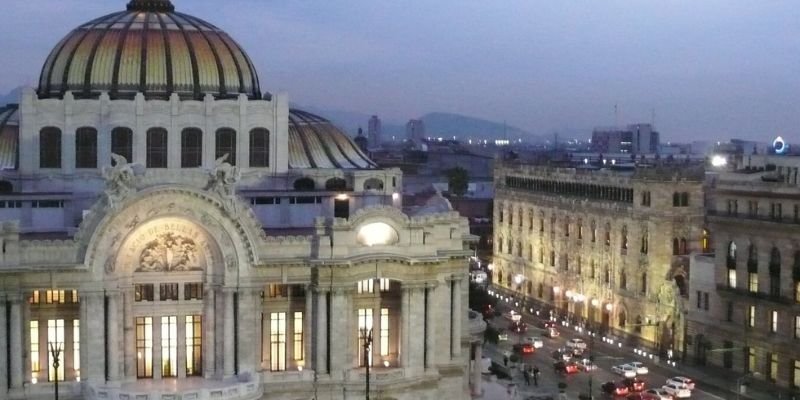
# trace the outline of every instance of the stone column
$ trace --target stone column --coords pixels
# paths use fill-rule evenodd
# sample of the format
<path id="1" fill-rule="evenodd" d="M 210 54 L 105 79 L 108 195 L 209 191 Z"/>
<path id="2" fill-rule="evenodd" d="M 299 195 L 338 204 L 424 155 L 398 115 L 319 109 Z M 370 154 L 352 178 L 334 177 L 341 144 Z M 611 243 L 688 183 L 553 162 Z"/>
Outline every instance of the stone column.
<path id="1" fill-rule="evenodd" d="M 331 298 L 331 317 L 335 315 L 338 317 L 336 323 L 330 324 L 330 357 L 331 375 L 336 375 L 333 379 L 343 379 L 345 371 L 351 368 L 353 359 L 351 351 L 351 344 L 354 334 L 349 330 L 352 311 L 348 307 L 348 300 L 349 294 L 345 288 L 335 288 Z"/>
<path id="2" fill-rule="evenodd" d="M 104 301 L 103 293 L 99 292 L 83 292 L 80 298 L 81 320 L 81 377 L 82 381 L 94 383 L 100 383 L 105 382 L 105 365 L 106 359 L 105 354 L 104 331 L 105 320 L 103 307 Z"/>
<path id="3" fill-rule="evenodd" d="M 235 349 L 234 308 L 235 290 L 231 288 L 223 288 L 224 302 L 224 313 L 222 317 L 223 319 L 224 333 L 224 345 L 223 349 L 224 353 L 223 358 L 223 372 L 225 377 L 233 376 L 235 371 L 235 353 Z"/>
<path id="4" fill-rule="evenodd" d="M 119 339 L 119 333 L 120 329 L 118 316 L 119 292 L 109 292 L 107 305 L 108 309 L 107 315 L 108 315 L 107 327 L 108 335 L 108 380 L 113 381 L 119 380 L 119 350 L 120 346 Z"/>
<path id="5" fill-rule="evenodd" d="M 410 298 L 410 318 L 409 343 L 411 352 L 410 357 L 410 365 L 416 370 L 422 370 L 425 366 L 424 362 L 425 354 L 425 316 L 424 287 L 412 287 L 409 294 Z"/>
<path id="6" fill-rule="evenodd" d="M 452 319 L 453 321 L 451 343 L 451 353 L 452 357 L 457 357 L 461 355 L 462 320 L 463 320 L 465 312 L 462 308 L 462 299 L 461 278 L 459 277 L 453 279 L 453 297 L 453 308 Z"/>
<path id="7" fill-rule="evenodd" d="M 186 378 L 186 347 L 187 343 L 186 332 L 186 315 L 182 315 L 179 313 L 176 318 L 177 344 L 176 354 L 177 360 L 174 361 L 177 363 L 177 378 Z"/>
<path id="8" fill-rule="evenodd" d="M 204 368 L 203 375 L 206 379 L 210 379 L 215 376 L 215 354 L 216 350 L 215 341 L 215 310 L 216 292 L 212 286 L 208 285 L 204 288 L 204 314 L 202 318 L 202 328 L 203 332 L 202 345 L 202 351 Z"/>
<path id="9" fill-rule="evenodd" d="M 161 327 L 162 322 L 160 316 L 154 316 L 152 322 L 152 330 L 153 349 L 152 360 L 153 368 L 152 375 L 153 379 L 157 380 L 162 378 L 162 353 L 161 348 L 162 344 Z"/>
<path id="10" fill-rule="evenodd" d="M 317 367 L 312 359 L 312 349 L 313 347 L 312 342 L 316 336 L 313 333 L 313 327 L 312 323 L 313 319 L 313 311 L 314 297 L 311 287 L 307 287 L 306 290 L 304 318 L 303 321 L 303 340 L 304 346 L 303 351 L 304 369 L 310 369 L 314 367 L 315 371 Z"/>
<path id="11" fill-rule="evenodd" d="M 434 310 L 433 304 L 435 304 L 434 299 L 436 288 L 436 284 L 428 284 L 422 296 L 427 296 L 427 303 L 424 310 L 426 328 L 425 329 L 425 343 L 426 359 L 427 363 L 423 367 L 429 368 L 435 365 L 434 355 L 437 353 L 436 348 L 436 319 L 434 315 L 435 308 Z"/>
<path id="12" fill-rule="evenodd" d="M 482 396 L 482 375 L 481 371 L 482 367 L 482 346 L 481 342 L 477 342 L 472 345 L 475 346 L 473 367 L 472 374 L 473 372 L 472 380 L 473 382 L 472 387 L 473 391 L 472 392 L 473 396 Z"/>
<path id="13" fill-rule="evenodd" d="M 410 314 L 410 287 L 404 284 L 402 288 L 401 305 L 401 324 L 402 328 L 400 330 L 401 335 L 400 356 L 400 366 L 407 369 L 407 368 L 411 367 L 411 358 L 410 337 L 411 333 Z"/>
<path id="14" fill-rule="evenodd" d="M 136 365 L 135 330 L 135 318 L 133 314 L 134 293 L 132 288 L 127 288 L 122 291 L 123 305 L 123 318 L 121 324 L 123 328 L 123 353 L 124 379 L 133 379 L 137 376 Z"/>
<path id="15" fill-rule="evenodd" d="M 328 369 L 328 358 L 327 360 L 329 333 L 327 328 L 328 320 L 328 292 L 321 289 L 317 288 L 314 294 L 314 311 L 313 320 L 315 323 L 315 334 L 313 338 L 315 343 L 314 350 L 314 365 L 315 371 L 319 374 L 327 374 L 331 372 Z"/>
<path id="16" fill-rule="evenodd" d="M 238 355 L 239 373 L 255 371 L 256 361 L 258 353 L 258 343 L 254 341 L 258 336 L 255 335 L 260 329 L 256 328 L 257 319 L 260 326 L 260 319 L 256 318 L 256 312 L 254 303 L 257 296 L 254 292 L 258 289 L 252 288 L 240 289 L 238 296 L 238 321 L 237 340 L 239 344 L 237 349 Z M 287 344 L 289 342 L 287 337 Z"/>
<path id="17" fill-rule="evenodd" d="M 10 331 L 9 335 L 10 345 L 10 361 L 9 365 L 11 369 L 10 385 L 11 389 L 21 389 L 23 384 L 23 375 L 22 354 L 23 352 L 22 337 L 23 330 L 22 323 L 21 300 L 22 301 L 21 295 L 16 294 L 9 297 L 10 303 Z"/>
<path id="18" fill-rule="evenodd" d="M 8 349 L 7 339 L 8 341 L 7 330 L 7 300 L 5 295 L 0 295 L 0 349 Z M 9 361 L 7 358 L 7 352 L 4 350 L 0 350 L 0 398 L 5 398 L 7 390 L 8 384 L 7 380 L 8 374 Z"/>

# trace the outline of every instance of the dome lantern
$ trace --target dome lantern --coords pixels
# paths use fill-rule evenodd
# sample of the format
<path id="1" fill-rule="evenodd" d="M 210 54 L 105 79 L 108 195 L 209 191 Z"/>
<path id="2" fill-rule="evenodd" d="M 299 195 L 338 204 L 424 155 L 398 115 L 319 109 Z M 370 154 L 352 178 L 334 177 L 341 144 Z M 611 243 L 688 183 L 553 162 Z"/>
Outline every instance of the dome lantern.
<path id="1" fill-rule="evenodd" d="M 139 11 L 162 12 L 174 12 L 175 9 L 170 0 L 131 0 L 127 5 L 127 11 Z"/>

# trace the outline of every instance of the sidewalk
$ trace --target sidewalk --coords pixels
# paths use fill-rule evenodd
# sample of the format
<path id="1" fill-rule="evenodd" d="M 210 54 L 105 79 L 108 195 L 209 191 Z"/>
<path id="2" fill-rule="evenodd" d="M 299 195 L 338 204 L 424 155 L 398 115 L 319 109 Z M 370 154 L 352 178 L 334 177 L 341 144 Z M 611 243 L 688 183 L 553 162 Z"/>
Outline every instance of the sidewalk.
<path id="1" fill-rule="evenodd" d="M 533 389 L 518 385 L 512 387 L 509 395 L 509 386 L 512 382 L 508 380 L 500 380 L 492 375 L 488 376 L 484 376 L 482 385 L 483 391 L 483 396 L 479 399 L 488 400 L 524 400 L 531 396 L 546 396 L 551 395 L 553 399 L 558 399 L 556 392 L 546 389 Z"/>

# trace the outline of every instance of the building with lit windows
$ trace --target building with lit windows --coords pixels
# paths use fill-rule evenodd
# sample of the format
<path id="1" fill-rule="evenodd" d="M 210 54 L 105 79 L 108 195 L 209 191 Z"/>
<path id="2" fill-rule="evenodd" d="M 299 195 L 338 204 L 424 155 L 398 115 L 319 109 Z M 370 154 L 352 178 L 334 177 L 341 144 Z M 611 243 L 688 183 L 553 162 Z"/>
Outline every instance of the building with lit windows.
<path id="1" fill-rule="evenodd" d="M 708 227 L 714 235 L 713 254 L 693 257 L 692 272 L 706 270 L 697 280 L 690 280 L 690 315 L 688 333 L 690 339 L 689 354 L 697 364 L 708 364 L 730 369 L 734 375 L 772 382 L 783 388 L 800 389 L 800 310 L 800 229 L 800 184 L 797 172 L 800 167 L 799 157 L 754 155 L 731 157 L 728 166 L 721 165 L 710 175 L 707 201 Z"/>
<path id="2" fill-rule="evenodd" d="M 613 167 L 613 162 L 603 162 L 598 166 L 567 162 L 557 166 L 544 163 L 526 164 L 507 160 L 495 167 L 494 256 L 493 285 L 526 303 L 569 321 L 619 337 L 632 345 L 657 349 L 666 354 L 683 350 L 684 314 L 690 253 L 711 244 L 704 227 L 703 165 L 640 165 L 636 167 Z"/>
<path id="3" fill-rule="evenodd" d="M 51 397 L 57 379 L 62 398 L 117 399 L 334 399 L 365 395 L 366 365 L 370 365 L 372 395 L 397 399 L 461 399 L 468 394 L 470 344 L 479 332 L 471 327 L 466 311 L 468 242 L 473 241 L 467 224 L 439 194 L 412 213 L 403 213 L 399 192 L 403 177 L 398 169 L 380 169 L 343 133 L 322 117 L 288 107 L 288 95 L 263 93 L 250 58 L 231 37 L 209 22 L 175 11 L 169 0 L 131 0 L 126 10 L 97 18 L 71 31 L 46 57 L 38 87 L 25 89 L 19 103 L 0 107 L 0 350 L 0 399 Z"/>

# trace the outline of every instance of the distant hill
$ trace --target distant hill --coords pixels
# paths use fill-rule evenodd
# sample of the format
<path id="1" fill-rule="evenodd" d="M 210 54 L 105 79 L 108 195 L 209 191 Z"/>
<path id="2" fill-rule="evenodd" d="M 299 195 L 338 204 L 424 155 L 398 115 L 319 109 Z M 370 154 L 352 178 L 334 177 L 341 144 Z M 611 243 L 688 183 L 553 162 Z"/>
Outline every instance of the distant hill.
<path id="1" fill-rule="evenodd" d="M 421 118 L 424 122 L 426 135 L 434 137 L 452 138 L 454 135 L 458 140 L 479 139 L 501 139 L 506 138 L 510 140 L 523 139 L 523 141 L 541 141 L 539 137 L 516 127 L 488 120 L 457 114 L 449 113 L 436 112 L 426 114 Z"/>
<path id="2" fill-rule="evenodd" d="M 19 103 L 21 97 L 22 87 L 17 87 L 8 93 L 4 95 L 0 95 L 0 107 L 9 103 Z"/>

